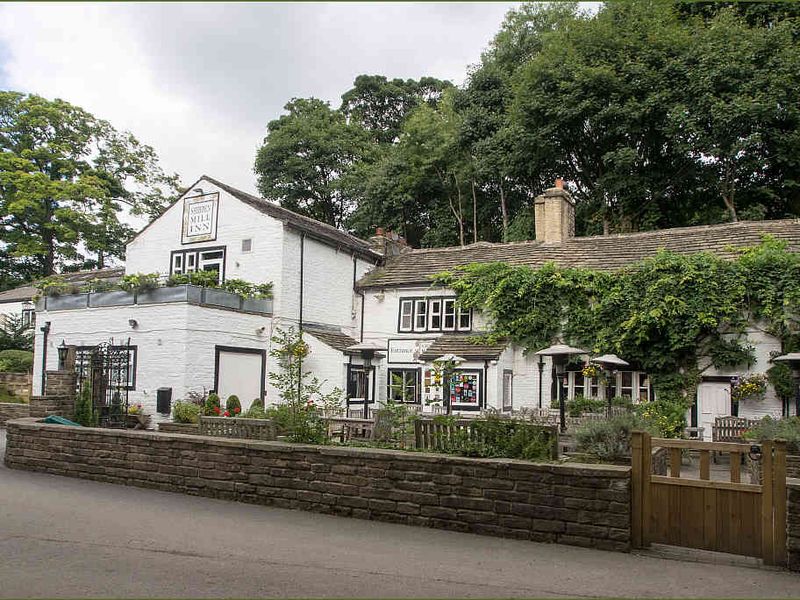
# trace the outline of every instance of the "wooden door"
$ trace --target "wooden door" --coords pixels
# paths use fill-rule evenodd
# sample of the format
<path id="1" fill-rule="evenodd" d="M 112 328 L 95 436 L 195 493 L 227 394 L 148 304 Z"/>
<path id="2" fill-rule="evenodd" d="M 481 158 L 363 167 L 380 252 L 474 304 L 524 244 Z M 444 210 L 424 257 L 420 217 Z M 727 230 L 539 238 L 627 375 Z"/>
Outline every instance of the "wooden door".
<path id="1" fill-rule="evenodd" d="M 766 442 L 755 447 L 761 450 L 761 482 L 757 484 L 741 482 L 748 477 L 742 471 L 742 455 L 750 453 L 753 448 L 750 444 L 718 443 L 684 440 L 652 438 L 645 432 L 635 432 L 632 442 L 632 534 L 634 547 L 646 547 L 652 542 L 763 558 L 764 564 L 784 564 L 786 560 L 786 517 L 785 442 Z M 724 481 L 711 479 L 710 452 L 722 452 L 730 455 L 729 477 Z M 699 479 L 681 476 L 681 455 L 688 450 L 697 450 L 699 458 Z M 665 448 L 669 454 L 669 475 L 652 474 L 652 447 Z"/>
<path id="2" fill-rule="evenodd" d="M 703 439 L 707 441 L 712 441 L 712 430 L 716 417 L 727 416 L 731 414 L 730 383 L 708 382 L 699 384 L 697 393 L 698 405 L 698 426 L 704 429 Z"/>

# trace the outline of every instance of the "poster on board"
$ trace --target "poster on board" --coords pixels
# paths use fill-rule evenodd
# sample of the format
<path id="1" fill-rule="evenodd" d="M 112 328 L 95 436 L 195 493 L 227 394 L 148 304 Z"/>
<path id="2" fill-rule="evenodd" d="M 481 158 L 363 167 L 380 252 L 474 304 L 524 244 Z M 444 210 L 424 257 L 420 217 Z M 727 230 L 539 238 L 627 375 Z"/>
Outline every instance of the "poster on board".
<path id="1" fill-rule="evenodd" d="M 186 244 L 190 243 L 211 241 L 216 240 L 217 218 L 218 212 L 219 192 L 184 198 L 183 215 L 182 243 Z"/>

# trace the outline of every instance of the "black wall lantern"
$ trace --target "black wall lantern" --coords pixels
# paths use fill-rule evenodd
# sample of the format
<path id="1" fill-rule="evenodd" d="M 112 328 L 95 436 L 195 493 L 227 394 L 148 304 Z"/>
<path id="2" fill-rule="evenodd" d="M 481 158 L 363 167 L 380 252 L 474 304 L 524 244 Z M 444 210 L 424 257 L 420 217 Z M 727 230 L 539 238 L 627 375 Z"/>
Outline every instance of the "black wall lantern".
<path id="1" fill-rule="evenodd" d="M 62 338 L 61 344 L 57 347 L 58 355 L 58 370 L 62 371 L 66 370 L 66 364 L 68 356 L 69 348 L 66 344 Z"/>

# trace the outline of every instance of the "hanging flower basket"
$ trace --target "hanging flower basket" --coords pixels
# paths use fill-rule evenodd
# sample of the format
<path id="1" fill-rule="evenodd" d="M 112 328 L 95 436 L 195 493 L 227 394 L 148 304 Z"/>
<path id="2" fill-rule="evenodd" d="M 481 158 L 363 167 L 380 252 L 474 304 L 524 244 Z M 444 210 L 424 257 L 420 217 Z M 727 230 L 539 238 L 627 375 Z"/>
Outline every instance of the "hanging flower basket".
<path id="1" fill-rule="evenodd" d="M 747 376 L 734 378 L 732 381 L 731 399 L 735 402 L 741 402 L 746 400 L 757 401 L 763 400 L 766 394 L 768 378 L 765 374 L 755 374 Z"/>
<path id="2" fill-rule="evenodd" d="M 599 366 L 594 363 L 588 362 L 584 364 L 582 369 L 582 373 L 585 378 L 596 378 L 601 374 L 601 370 Z"/>

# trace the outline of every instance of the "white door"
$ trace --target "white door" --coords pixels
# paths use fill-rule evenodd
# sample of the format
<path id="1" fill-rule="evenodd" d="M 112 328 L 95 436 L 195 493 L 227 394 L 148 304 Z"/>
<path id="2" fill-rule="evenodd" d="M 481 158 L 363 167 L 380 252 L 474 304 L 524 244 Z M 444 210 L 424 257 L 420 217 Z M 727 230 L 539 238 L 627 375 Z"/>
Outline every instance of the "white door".
<path id="1" fill-rule="evenodd" d="M 712 441 L 712 428 L 717 417 L 730 415 L 730 384 L 726 383 L 707 382 L 699 384 L 697 393 L 698 397 L 698 426 L 704 428 L 703 436 L 705 440 Z"/>
<path id="2" fill-rule="evenodd" d="M 231 395 L 236 395 L 240 400 L 243 412 L 249 408 L 254 400 L 261 397 L 264 385 L 263 378 L 263 364 L 264 358 L 262 353 L 228 350 L 219 350 L 218 351 L 217 370 L 217 391 L 223 407 L 227 398 Z"/>

